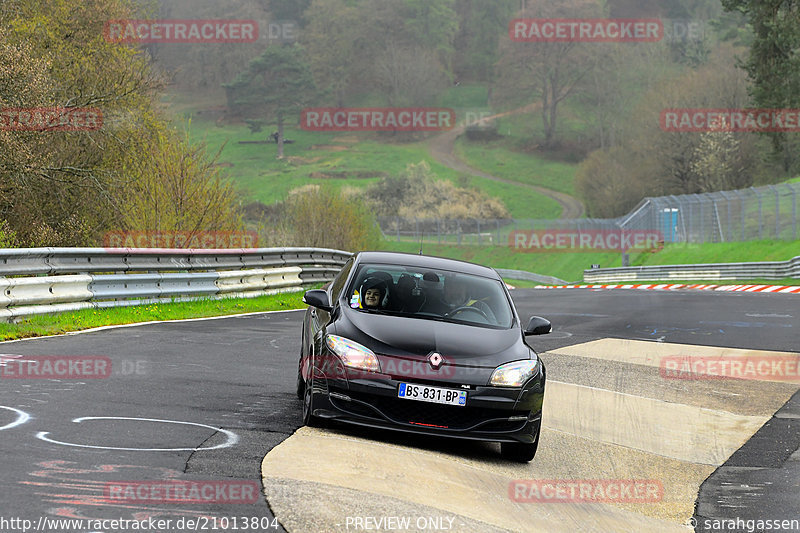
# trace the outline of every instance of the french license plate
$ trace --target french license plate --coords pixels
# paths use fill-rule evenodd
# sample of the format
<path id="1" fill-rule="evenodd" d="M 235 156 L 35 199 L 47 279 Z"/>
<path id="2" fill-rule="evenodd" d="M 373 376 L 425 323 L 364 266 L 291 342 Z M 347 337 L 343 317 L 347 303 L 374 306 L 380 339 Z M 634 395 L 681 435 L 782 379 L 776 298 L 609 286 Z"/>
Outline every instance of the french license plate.
<path id="1" fill-rule="evenodd" d="M 404 399 L 414 400 L 456 406 L 466 406 L 467 392 L 465 391 L 422 385 L 404 383 L 400 383 L 398 391 L 398 397 Z"/>

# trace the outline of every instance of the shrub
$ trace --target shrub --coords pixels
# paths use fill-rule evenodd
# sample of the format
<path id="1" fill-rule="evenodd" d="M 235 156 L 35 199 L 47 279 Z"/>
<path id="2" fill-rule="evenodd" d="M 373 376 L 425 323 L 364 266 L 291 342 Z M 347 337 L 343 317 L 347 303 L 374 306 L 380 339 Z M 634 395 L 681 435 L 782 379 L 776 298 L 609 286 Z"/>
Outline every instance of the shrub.
<path id="1" fill-rule="evenodd" d="M 287 221 L 291 232 L 291 244 L 297 246 L 323 247 L 352 251 L 372 249 L 379 247 L 381 240 L 381 234 L 374 217 L 362 200 L 356 197 L 345 198 L 329 188 L 304 187 L 302 191 L 297 191 L 286 200 Z"/>

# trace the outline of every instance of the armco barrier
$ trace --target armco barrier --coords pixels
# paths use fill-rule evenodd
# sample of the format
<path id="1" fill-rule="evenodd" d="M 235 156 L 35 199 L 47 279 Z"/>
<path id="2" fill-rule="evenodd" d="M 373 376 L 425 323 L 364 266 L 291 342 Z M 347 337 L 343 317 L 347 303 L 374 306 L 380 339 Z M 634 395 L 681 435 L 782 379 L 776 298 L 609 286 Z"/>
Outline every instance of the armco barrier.
<path id="1" fill-rule="evenodd" d="M 199 298 L 251 297 L 283 291 L 299 289 L 304 285 L 330 281 L 352 254 L 340 250 L 309 248 L 278 248 L 210 250 L 162 249 L 51 248 L 30 249 L 0 249 L 0 321 L 17 317 L 90 308 L 118 307 L 151 303 L 192 300 Z"/>
<path id="2" fill-rule="evenodd" d="M 562 285 L 567 283 L 567 282 L 558 278 L 538 274 L 525 271 L 502 269 L 494 269 L 499 273 L 502 278 L 507 279 L 522 280 L 555 285 Z"/>
<path id="3" fill-rule="evenodd" d="M 705 281 L 718 280 L 752 280 L 756 279 L 773 280 L 792 278 L 800 278 L 800 255 L 788 261 L 782 262 L 761 262 L 679 265 L 644 266 L 585 270 L 583 276 L 585 283 L 611 283 L 635 281 L 701 280 Z"/>

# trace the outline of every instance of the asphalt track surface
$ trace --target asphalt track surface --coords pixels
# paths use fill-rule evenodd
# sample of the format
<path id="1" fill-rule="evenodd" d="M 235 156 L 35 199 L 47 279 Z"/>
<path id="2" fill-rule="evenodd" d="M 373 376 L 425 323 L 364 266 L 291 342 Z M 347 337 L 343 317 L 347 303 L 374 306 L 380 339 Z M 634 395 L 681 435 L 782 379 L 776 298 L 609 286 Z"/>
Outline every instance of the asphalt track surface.
<path id="1" fill-rule="evenodd" d="M 363 491 L 297 482 L 264 473 L 267 486 L 262 486 L 261 460 L 269 453 L 302 451 L 302 439 L 317 438 L 298 431 L 301 405 L 293 393 L 302 311 L 102 329 L 74 335 L 1 343 L 0 352 L 9 356 L 103 356 L 111 359 L 112 375 L 103 380 L 0 379 L 0 447 L 2 466 L 0 501 L 0 532 L 22 531 L 22 520 L 31 520 L 29 531 L 129 531 L 118 527 L 83 529 L 39 520 L 65 518 L 173 520 L 163 531 L 235 529 L 244 530 L 244 520 L 257 517 L 262 527 L 274 516 L 262 497 L 255 503 L 231 503 L 224 495 L 213 503 L 164 503 L 111 497 L 107 490 L 121 482 L 172 480 L 254 482 L 269 496 L 276 495 L 273 508 L 290 531 L 338 530 L 330 524 L 309 523 L 309 510 L 335 505 L 344 517 L 363 495 Z M 710 518 L 800 518 L 798 428 L 799 408 L 791 404 L 769 419 L 797 390 L 797 384 L 742 381 L 667 383 L 658 379 L 658 368 L 599 358 L 581 351 L 589 343 L 623 339 L 639 342 L 798 353 L 800 299 L 797 295 L 619 290 L 568 290 L 517 290 L 512 292 L 521 316 L 536 314 L 552 319 L 554 333 L 530 339 L 547 365 L 549 382 L 575 385 L 587 390 L 612 389 L 632 398 L 658 388 L 658 399 L 732 414 L 750 424 L 747 435 L 756 434 L 743 448 L 719 445 L 723 456 L 706 458 L 689 441 L 665 460 L 696 464 L 695 479 L 705 480 L 700 492 L 686 495 L 692 506 L 698 497 L 697 519 Z M 394 446 L 388 455 L 408 446 L 422 455 L 440 447 L 435 465 L 476 460 L 520 478 L 532 470 L 513 473 L 514 465 L 500 464 L 493 445 L 461 447 L 436 440 L 412 440 L 340 429 L 328 435 Z M 572 446 L 578 438 L 602 448 L 609 443 L 553 430 L 544 434 L 539 456 L 526 468 L 547 470 L 554 445 Z M 543 530 L 532 521 L 530 527 L 503 527 L 460 515 L 462 530 Z M 590 518 L 606 509 L 585 504 L 573 518 L 578 530 L 598 530 Z M 676 507 L 655 506 L 652 513 L 679 526 L 676 515 L 688 517 L 685 500 Z M 618 450 L 636 452 L 636 446 L 616 443 Z M 534 518 L 541 510 L 529 505 L 527 510 Z M 283 531 L 278 525 L 258 531 Z M 195 528 L 185 526 L 188 519 L 196 519 Z M 297 465 L 282 463 L 279 468 L 289 470 Z M 573 423 L 567 411 L 563 424 Z M 632 515 L 642 511 L 634 508 L 624 511 Z"/>

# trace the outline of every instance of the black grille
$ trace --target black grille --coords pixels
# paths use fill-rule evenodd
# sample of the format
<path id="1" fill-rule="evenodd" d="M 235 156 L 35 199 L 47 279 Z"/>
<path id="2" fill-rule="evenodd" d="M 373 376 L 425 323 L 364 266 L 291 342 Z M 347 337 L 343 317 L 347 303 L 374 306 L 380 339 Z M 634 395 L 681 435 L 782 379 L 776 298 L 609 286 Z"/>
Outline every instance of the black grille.
<path id="1" fill-rule="evenodd" d="M 362 401 L 375 407 L 386 417 L 396 423 L 445 428 L 459 430 L 473 429 L 477 431 L 506 432 L 519 430 L 525 425 L 526 421 L 519 421 L 509 422 L 507 418 L 513 416 L 525 416 L 529 413 L 522 411 L 505 411 L 469 406 L 463 407 L 440 405 L 433 403 L 382 397 L 350 394 L 353 399 Z M 337 406 L 351 413 L 378 419 L 382 418 L 373 409 L 358 402 L 342 402 L 336 401 Z"/>

